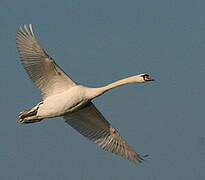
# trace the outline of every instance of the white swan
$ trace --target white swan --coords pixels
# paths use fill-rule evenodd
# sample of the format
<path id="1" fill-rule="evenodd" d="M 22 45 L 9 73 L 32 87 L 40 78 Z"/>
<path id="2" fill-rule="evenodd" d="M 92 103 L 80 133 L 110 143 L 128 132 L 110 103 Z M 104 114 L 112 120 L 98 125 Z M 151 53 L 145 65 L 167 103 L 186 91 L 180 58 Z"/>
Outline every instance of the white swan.
<path id="1" fill-rule="evenodd" d="M 16 36 L 17 40 L 17 48 L 20 55 L 22 64 L 30 78 L 39 89 L 42 92 L 43 100 L 30 110 L 25 110 L 19 114 L 19 120 L 16 122 L 23 123 L 31 123 L 38 122 L 45 118 L 50 118 L 59 116 L 63 116 L 66 122 L 83 135 L 90 140 L 102 147 L 102 148 L 119 155 L 135 163 L 140 162 L 144 159 L 137 153 L 125 142 L 116 129 L 115 130 L 97 109 L 91 101 L 92 99 L 101 95 L 105 92 L 113 88 L 130 83 L 141 83 L 154 80 L 146 74 L 137 75 L 120 80 L 103 87 L 97 88 L 91 88 L 79 85 L 72 80 L 41 47 L 35 38 L 31 24 L 27 28 L 26 24 L 24 27 L 19 29 Z"/>

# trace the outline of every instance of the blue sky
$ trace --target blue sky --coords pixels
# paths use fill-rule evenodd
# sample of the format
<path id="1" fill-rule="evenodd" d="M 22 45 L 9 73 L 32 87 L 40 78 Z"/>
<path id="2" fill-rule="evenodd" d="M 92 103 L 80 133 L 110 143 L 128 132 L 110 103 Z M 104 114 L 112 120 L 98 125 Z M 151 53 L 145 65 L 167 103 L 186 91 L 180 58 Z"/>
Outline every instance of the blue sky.
<path id="1" fill-rule="evenodd" d="M 20 1 L 2 0 L 0 8 L 1 16 L 0 40 L 1 58 L 0 74 L 1 90 L 0 100 L 1 114 L 0 137 L 1 146 L 0 151 L 0 178 L 6 180 L 40 180 L 73 179 L 92 180 L 96 179 L 105 180 L 143 179 L 148 180 L 171 180 L 175 179 L 196 180 L 205 180 L 204 168 L 205 164 L 204 98 L 205 48 L 205 2 L 201 0 L 157 0 L 153 1 L 141 0 L 135 1 L 111 0 L 107 1 L 93 0 L 84 1 L 80 0 L 44 1 L 38 0 L 34 1 L 18 0 Z M 133 147 L 142 154 L 150 154 L 149 158 L 142 164 L 134 164 L 102 149 L 91 143 L 66 124 L 62 118 L 46 119 L 40 123 L 21 125 L 16 123 L 18 112 L 31 107 L 41 100 L 39 92 L 30 81 L 20 63 L 16 48 L 15 34 L 20 25 L 32 23 L 37 38 L 45 49 L 68 74 L 78 83 L 93 87 L 98 87 L 128 76 L 146 72 L 157 80 L 151 83 L 127 85 L 113 90 L 94 100 L 96 106 L 129 143 Z"/>

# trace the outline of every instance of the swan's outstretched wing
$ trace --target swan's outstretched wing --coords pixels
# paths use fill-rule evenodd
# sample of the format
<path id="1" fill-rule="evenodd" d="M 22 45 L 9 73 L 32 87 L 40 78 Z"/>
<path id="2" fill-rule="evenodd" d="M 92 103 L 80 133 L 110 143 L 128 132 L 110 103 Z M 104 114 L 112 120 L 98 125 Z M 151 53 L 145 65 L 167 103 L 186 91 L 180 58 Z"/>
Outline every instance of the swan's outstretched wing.
<path id="1" fill-rule="evenodd" d="M 45 98 L 52 95 L 63 92 L 64 91 L 73 86 L 76 85 L 74 81 L 67 75 L 43 49 L 35 38 L 31 25 L 27 26 L 24 26 L 24 28 L 20 28 L 16 35 L 17 44 L 17 48 L 21 58 L 21 62 L 23 66 L 28 74 L 30 78 L 34 83 L 41 91 L 44 97 Z"/>
<path id="2" fill-rule="evenodd" d="M 104 149 L 108 151 L 112 152 L 125 158 L 136 163 L 140 162 L 144 159 L 137 153 L 125 142 L 116 129 L 114 129 L 111 125 L 103 116 L 94 105 L 90 101 L 90 103 L 81 109 L 74 113 L 65 115 L 64 118 L 66 119 L 65 121 L 84 136 L 95 143 L 102 147 Z"/>

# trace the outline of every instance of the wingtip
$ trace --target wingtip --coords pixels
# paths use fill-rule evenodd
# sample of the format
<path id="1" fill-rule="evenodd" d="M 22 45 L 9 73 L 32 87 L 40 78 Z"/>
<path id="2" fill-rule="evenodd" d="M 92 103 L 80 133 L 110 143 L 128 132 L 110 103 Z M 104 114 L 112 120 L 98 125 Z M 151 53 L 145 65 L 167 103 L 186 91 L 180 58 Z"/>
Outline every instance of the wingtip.
<path id="1" fill-rule="evenodd" d="M 27 24 L 29 25 L 23 24 L 25 25 L 20 26 L 17 32 L 17 34 L 21 33 L 21 34 L 33 36 L 34 38 L 34 32 L 33 31 L 32 24 Z"/>
<path id="2" fill-rule="evenodd" d="M 150 156 L 147 154 L 143 155 L 139 155 L 138 153 L 138 158 L 137 159 L 139 163 L 143 163 L 147 158 L 148 157 Z"/>
<path id="3" fill-rule="evenodd" d="M 32 35 L 34 36 L 34 34 L 32 24 L 29 24 L 29 28 Z"/>

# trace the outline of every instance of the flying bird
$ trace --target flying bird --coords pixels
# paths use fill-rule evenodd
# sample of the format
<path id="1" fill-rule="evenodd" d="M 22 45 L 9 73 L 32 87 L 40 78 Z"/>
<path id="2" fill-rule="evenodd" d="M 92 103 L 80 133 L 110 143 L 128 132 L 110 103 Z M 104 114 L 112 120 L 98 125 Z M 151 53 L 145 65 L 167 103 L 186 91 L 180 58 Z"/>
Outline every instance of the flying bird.
<path id="1" fill-rule="evenodd" d="M 50 118 L 62 116 L 66 122 L 81 134 L 104 149 L 121 156 L 133 162 L 137 163 L 143 161 L 143 157 L 138 154 L 121 136 L 116 129 L 111 126 L 111 125 L 104 117 L 91 101 L 93 99 L 114 88 L 120 86 L 130 83 L 142 83 L 152 81 L 154 80 L 147 74 L 141 74 L 125 78 L 99 88 L 93 88 L 80 85 L 71 79 L 69 75 L 64 72 L 56 63 L 53 58 L 49 56 L 36 39 L 31 24 L 26 26 L 20 27 L 16 35 L 17 47 L 21 59 L 21 63 L 32 81 L 42 93 L 42 101 L 32 108 L 28 110 L 25 110 L 19 113 L 18 123 L 33 123 L 42 121 L 45 118 Z"/>

